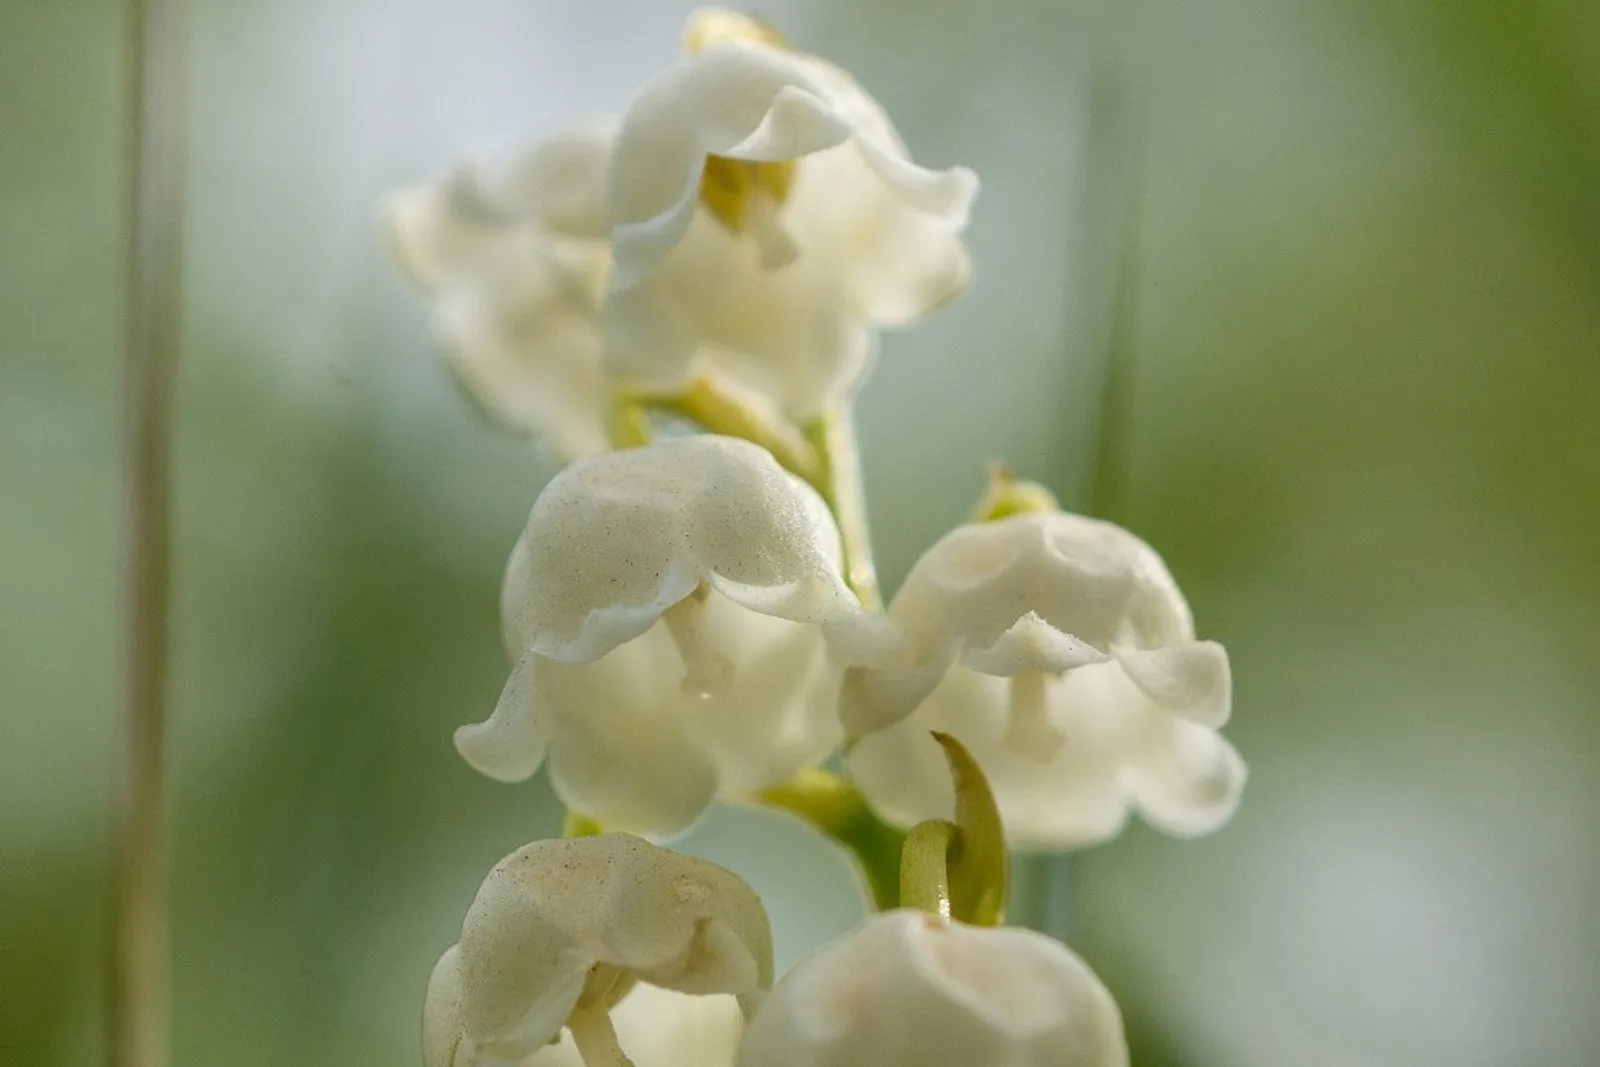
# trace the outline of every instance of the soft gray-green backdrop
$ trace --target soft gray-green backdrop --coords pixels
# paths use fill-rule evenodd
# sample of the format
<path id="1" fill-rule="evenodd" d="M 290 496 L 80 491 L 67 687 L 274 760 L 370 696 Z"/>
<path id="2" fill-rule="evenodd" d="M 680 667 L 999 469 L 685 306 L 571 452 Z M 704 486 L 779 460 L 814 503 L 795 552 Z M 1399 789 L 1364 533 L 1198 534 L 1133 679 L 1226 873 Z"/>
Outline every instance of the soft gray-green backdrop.
<path id="1" fill-rule="evenodd" d="M 1221 835 L 1185 844 L 1139 830 L 1058 870 L 1054 917 L 1123 1003 L 1140 1067 L 1583 1067 L 1600 1051 L 1600 380 L 1600 9 L 1587 0 L 1217 0 L 1201 3 L 796 1 L 757 5 L 801 43 L 849 66 L 886 103 L 921 160 L 974 165 L 986 183 L 970 236 L 979 271 L 971 294 L 915 332 L 891 338 L 860 408 L 882 566 L 891 581 L 970 505 L 994 456 L 1133 527 L 1162 550 L 1191 595 L 1204 633 L 1229 643 L 1237 679 L 1235 739 L 1253 768 L 1243 812 Z M 509 145 L 571 113 L 617 109 L 639 79 L 671 58 L 686 4 L 611 0 L 291 0 L 270 4 L 195 4 L 188 345 L 181 394 L 176 697 L 176 1043 L 178 1064 L 413 1063 L 419 990 L 479 878 L 495 857 L 556 825 L 543 784 L 506 788 L 475 778 L 450 751 L 449 730 L 487 709 L 503 678 L 494 614 L 498 571 L 547 467 L 476 420 L 435 362 L 421 314 L 384 260 L 373 205 L 384 190 L 430 177 L 467 146 Z M 96 1054 L 113 672 L 120 6 L 107 0 L 0 1 L 0 1063 L 85 1064 Z M 785 960 L 853 920 L 844 873 L 794 827 L 720 812 L 690 846 L 736 864 L 773 898 Z M 1105 365 L 1114 351 L 1119 369 L 1104 434 Z"/>

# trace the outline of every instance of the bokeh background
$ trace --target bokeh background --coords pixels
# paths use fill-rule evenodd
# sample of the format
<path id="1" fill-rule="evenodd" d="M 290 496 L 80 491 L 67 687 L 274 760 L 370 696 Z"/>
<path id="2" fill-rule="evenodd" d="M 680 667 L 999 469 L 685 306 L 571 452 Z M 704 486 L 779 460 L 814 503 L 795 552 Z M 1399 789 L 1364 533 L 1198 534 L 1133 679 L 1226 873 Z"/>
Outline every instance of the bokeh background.
<path id="1" fill-rule="evenodd" d="M 996 456 L 1151 539 L 1187 588 L 1205 634 L 1228 643 L 1236 672 L 1234 739 L 1253 767 L 1244 810 L 1215 838 L 1180 843 L 1143 830 L 1059 864 L 1049 877 L 1049 921 L 1100 970 L 1123 1006 L 1141 1067 L 1582 1067 L 1600 1060 L 1600 8 L 1590 0 L 1216 0 L 1201 4 L 1067 0 L 822 0 L 757 4 L 798 42 L 851 68 L 884 103 L 923 162 L 972 164 L 986 183 L 970 236 L 979 272 L 969 295 L 915 332 L 892 337 L 859 406 L 880 561 L 891 582 L 970 506 Z M 640 79 L 672 59 L 686 3 L 627 0 L 216 0 L 194 6 L 187 341 L 181 386 L 175 718 L 176 1061 L 181 1064 L 414 1064 L 421 985 L 489 864 L 557 823 L 545 786 L 502 787 L 473 776 L 449 748 L 450 729 L 485 712 L 503 680 L 494 609 L 500 567 L 549 465 L 480 422 L 437 364 L 422 313 L 386 262 L 374 205 L 385 190 L 431 178 L 467 147 L 508 147 L 571 114 L 619 109 Z M 87 1065 L 97 1057 L 113 675 L 118 392 L 118 135 L 122 8 L 111 0 L 0 1 L 0 1063 Z M 688 847 L 734 863 L 772 898 L 784 960 L 850 925 L 856 908 L 842 867 L 794 825 L 718 811 Z"/>

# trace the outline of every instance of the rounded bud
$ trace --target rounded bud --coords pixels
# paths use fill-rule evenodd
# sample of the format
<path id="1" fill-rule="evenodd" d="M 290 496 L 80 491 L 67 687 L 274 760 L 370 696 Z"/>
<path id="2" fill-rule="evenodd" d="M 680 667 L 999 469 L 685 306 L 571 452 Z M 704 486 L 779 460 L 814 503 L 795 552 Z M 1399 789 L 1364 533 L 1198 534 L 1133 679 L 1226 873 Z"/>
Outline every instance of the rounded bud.
<path id="1" fill-rule="evenodd" d="M 741 1046 L 738 1067 L 972 1067 L 979 1064 L 1004 1064 L 1008 1067 L 1127 1067 L 1128 1057 L 1119 1010 L 1093 972 L 1065 946 L 1041 934 L 1021 929 L 973 927 L 921 912 L 900 910 L 874 916 L 852 933 L 816 952 L 781 980 L 753 1020 Z"/>

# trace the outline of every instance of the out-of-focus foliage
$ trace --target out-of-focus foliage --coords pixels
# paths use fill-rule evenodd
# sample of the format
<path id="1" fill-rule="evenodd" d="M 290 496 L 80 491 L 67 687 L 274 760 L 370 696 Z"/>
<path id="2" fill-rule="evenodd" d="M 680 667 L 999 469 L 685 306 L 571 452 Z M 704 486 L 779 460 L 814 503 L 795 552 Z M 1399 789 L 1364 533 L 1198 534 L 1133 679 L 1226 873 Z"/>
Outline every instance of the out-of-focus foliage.
<path id="1" fill-rule="evenodd" d="M 970 240 L 979 272 L 972 294 L 915 333 L 891 338 L 861 407 L 875 529 L 890 582 L 977 497 L 985 459 L 1000 455 L 1079 502 L 1095 502 L 1165 552 L 1208 633 L 1228 642 L 1238 678 L 1234 738 L 1254 773 L 1240 817 L 1219 836 L 1185 845 L 1139 832 L 1067 864 L 1058 920 L 1125 1007 L 1139 1065 L 1587 1065 L 1600 1053 L 1600 920 L 1600 430 L 1600 12 L 1585 0 L 1056 4 L 820 2 L 761 6 L 798 39 L 861 73 L 923 160 L 974 165 L 986 181 Z M 449 730 L 488 711 L 504 671 L 495 625 L 498 570 L 548 466 L 478 422 L 436 364 L 420 313 L 383 259 L 373 202 L 384 190 L 431 176 L 470 143 L 506 144 L 575 111 L 609 109 L 672 53 L 685 4 L 296 0 L 196 5 L 189 335 L 181 394 L 176 737 L 177 1062 L 414 1062 L 421 985 L 490 862 L 558 824 L 545 789 L 479 781 L 449 749 Z M 115 614 L 118 6 L 106 0 L 45 4 L 0 4 L 0 979 L 0 1061 L 88 1063 L 95 1048 Z M 781 963 L 852 921 L 848 884 L 791 825 L 726 811 L 690 841 L 773 895 Z M 1119 358 L 1110 451 L 1094 455 L 1107 349 Z"/>

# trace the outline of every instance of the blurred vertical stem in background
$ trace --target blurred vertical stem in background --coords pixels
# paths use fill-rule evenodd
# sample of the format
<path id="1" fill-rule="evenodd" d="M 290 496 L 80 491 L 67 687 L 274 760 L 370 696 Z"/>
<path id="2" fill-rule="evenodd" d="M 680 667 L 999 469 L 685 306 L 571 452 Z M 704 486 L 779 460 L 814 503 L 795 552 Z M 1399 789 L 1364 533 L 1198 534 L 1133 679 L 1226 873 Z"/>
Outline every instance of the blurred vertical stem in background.
<path id="1" fill-rule="evenodd" d="M 1105 264 L 1089 296 L 1103 317 L 1092 338 L 1105 356 L 1087 510 L 1093 517 L 1115 521 L 1124 508 L 1127 452 L 1133 429 L 1133 394 L 1136 381 L 1138 304 L 1142 288 L 1141 228 L 1144 191 L 1143 118 L 1129 87 L 1110 63 L 1099 65 L 1091 97 L 1091 164 L 1085 205 L 1090 219 L 1104 222 L 1089 229 L 1086 254 Z"/>
<path id="2" fill-rule="evenodd" d="M 126 30 L 126 272 L 122 551 L 122 671 L 118 718 L 120 737 L 116 791 L 107 1060 L 114 1067 L 160 1067 L 167 1062 L 169 1037 L 169 950 L 164 783 L 170 588 L 170 473 L 173 389 L 181 327 L 181 275 L 184 160 L 186 27 L 184 5 L 176 0 L 129 0 Z"/>

